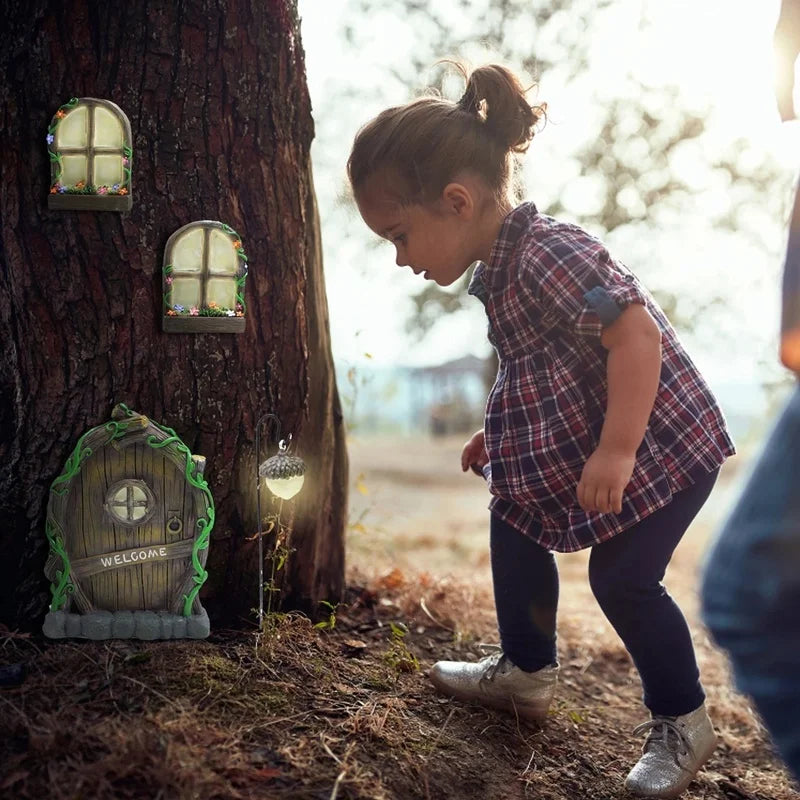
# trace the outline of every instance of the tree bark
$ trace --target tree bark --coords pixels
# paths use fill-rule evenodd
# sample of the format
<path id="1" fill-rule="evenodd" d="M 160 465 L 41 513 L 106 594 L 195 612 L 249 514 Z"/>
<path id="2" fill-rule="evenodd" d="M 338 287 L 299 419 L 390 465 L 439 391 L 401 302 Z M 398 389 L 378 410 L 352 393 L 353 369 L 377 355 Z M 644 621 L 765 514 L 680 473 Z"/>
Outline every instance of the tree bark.
<path id="1" fill-rule="evenodd" d="M 215 623 L 252 618 L 258 591 L 255 425 L 263 413 L 277 414 L 309 468 L 304 492 L 283 507 L 282 522 L 291 527 L 291 554 L 283 590 L 290 603 L 313 612 L 321 600 L 337 601 L 343 590 L 347 465 L 342 418 L 334 377 L 310 157 L 313 128 L 295 0 L 133 0 L 127 3 L 41 0 L 0 5 L 7 31 L 0 41 L 3 111 L 0 129 L 0 209 L 2 213 L 0 316 L 0 619 L 12 627 L 33 628 L 45 613 L 50 594 L 42 571 L 47 552 L 44 520 L 49 488 L 81 434 L 108 419 L 117 401 L 175 429 L 192 451 L 208 458 L 206 474 L 217 508 L 207 566 L 210 576 L 201 596 Z M 113 99 L 129 116 L 133 134 L 133 209 L 128 213 L 47 210 L 50 171 L 44 136 L 53 113 L 72 96 Z M 243 334 L 162 334 L 161 261 L 167 237 L 185 222 L 217 219 L 238 230 L 249 259 L 246 329 Z M 273 433 L 265 425 L 262 442 Z"/>

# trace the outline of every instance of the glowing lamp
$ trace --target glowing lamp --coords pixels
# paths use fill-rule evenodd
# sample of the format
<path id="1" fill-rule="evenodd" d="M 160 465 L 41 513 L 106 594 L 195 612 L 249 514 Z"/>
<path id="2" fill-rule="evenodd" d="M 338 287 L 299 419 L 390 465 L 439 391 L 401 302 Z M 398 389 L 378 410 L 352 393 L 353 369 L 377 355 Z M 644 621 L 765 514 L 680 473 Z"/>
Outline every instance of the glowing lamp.
<path id="1" fill-rule="evenodd" d="M 255 433 L 255 447 L 256 463 L 259 462 L 261 450 L 260 435 L 262 424 L 267 420 L 275 423 L 279 452 L 261 463 L 257 471 L 256 493 L 258 536 L 259 585 L 259 601 L 258 614 L 259 630 L 262 630 L 264 611 L 264 565 L 262 517 L 260 496 L 262 479 L 272 493 L 283 500 L 289 500 L 295 496 L 303 486 L 306 466 L 302 459 L 288 454 L 288 447 L 292 437 L 290 433 L 286 440 L 280 439 L 280 419 L 275 415 L 267 412 L 257 421 Z"/>
<path id="2" fill-rule="evenodd" d="M 287 454 L 287 444 L 282 439 L 279 444 L 279 453 L 271 457 L 262 463 L 259 468 L 259 475 L 264 478 L 268 488 L 277 497 L 288 500 L 295 496 L 303 486 L 306 466 L 301 458 Z"/>

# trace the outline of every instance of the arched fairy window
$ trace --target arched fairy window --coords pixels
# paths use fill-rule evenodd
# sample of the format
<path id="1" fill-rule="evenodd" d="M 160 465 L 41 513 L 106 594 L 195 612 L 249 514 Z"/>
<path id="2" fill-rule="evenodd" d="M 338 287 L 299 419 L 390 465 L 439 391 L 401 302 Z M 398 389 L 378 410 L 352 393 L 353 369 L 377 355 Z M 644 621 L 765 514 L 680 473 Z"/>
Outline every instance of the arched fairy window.
<path id="1" fill-rule="evenodd" d="M 243 332 L 245 328 L 245 311 L 244 287 L 247 274 L 247 260 L 240 237 L 231 227 L 221 222 L 205 220 L 189 223 L 171 235 L 165 248 L 163 272 L 163 331 L 168 332 Z"/>
<path id="2" fill-rule="evenodd" d="M 56 112 L 48 129 L 47 140 L 51 166 L 51 184 L 47 207 L 54 209 L 127 211 L 132 207 L 131 184 L 132 141 L 130 123 L 122 110 L 110 101 L 91 98 L 73 98 Z"/>

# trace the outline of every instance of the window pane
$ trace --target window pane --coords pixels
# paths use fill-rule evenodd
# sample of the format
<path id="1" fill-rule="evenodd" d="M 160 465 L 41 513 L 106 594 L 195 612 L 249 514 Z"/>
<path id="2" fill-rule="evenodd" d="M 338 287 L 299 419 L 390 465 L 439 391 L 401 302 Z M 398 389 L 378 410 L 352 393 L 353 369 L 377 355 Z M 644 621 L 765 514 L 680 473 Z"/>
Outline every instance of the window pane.
<path id="1" fill-rule="evenodd" d="M 138 486 L 132 486 L 132 496 L 134 501 L 137 502 L 146 501 L 146 495 L 142 489 Z"/>
<path id="2" fill-rule="evenodd" d="M 207 286 L 207 303 L 215 302 L 218 306 L 232 310 L 235 306 L 236 287 L 234 278 L 209 278 Z"/>
<path id="3" fill-rule="evenodd" d="M 94 157 L 94 175 L 93 179 L 96 186 L 106 186 L 110 187 L 123 182 L 123 174 L 122 157 L 119 155 L 98 155 Z"/>
<path id="4" fill-rule="evenodd" d="M 201 290 L 201 280 L 194 278 L 175 278 L 172 285 L 172 289 L 171 302 L 173 306 L 180 305 L 186 309 L 200 305 L 202 293 Z"/>
<path id="5" fill-rule="evenodd" d="M 94 146 L 100 148 L 114 148 L 121 149 L 124 142 L 124 136 L 122 123 L 114 113 L 104 106 L 96 106 L 95 111 Z"/>
<path id="6" fill-rule="evenodd" d="M 87 182 L 87 157 L 84 155 L 62 155 L 62 172 L 59 179 L 62 185 L 73 186 L 80 181 Z"/>
<path id="7" fill-rule="evenodd" d="M 112 486 L 107 496 L 106 507 L 114 521 L 126 525 L 132 525 L 145 520 L 152 511 L 154 498 L 145 485 L 132 480 L 125 480 Z"/>
<path id="8" fill-rule="evenodd" d="M 55 143 L 56 149 L 60 147 L 88 147 L 88 115 L 86 106 L 79 106 L 67 114 L 56 126 Z"/>
<path id="9" fill-rule="evenodd" d="M 127 501 L 127 487 L 123 486 L 116 491 L 113 496 L 112 505 L 126 505 Z"/>
<path id="10" fill-rule="evenodd" d="M 217 229 L 212 229 L 210 235 L 210 260 L 209 265 L 210 271 L 217 273 L 222 273 L 235 274 L 238 269 L 238 258 L 230 236 Z"/>
<path id="11" fill-rule="evenodd" d="M 200 227 L 195 227 L 183 234 L 173 243 L 171 255 L 168 260 L 173 266 L 175 272 L 201 272 L 203 260 L 204 230 Z"/>

